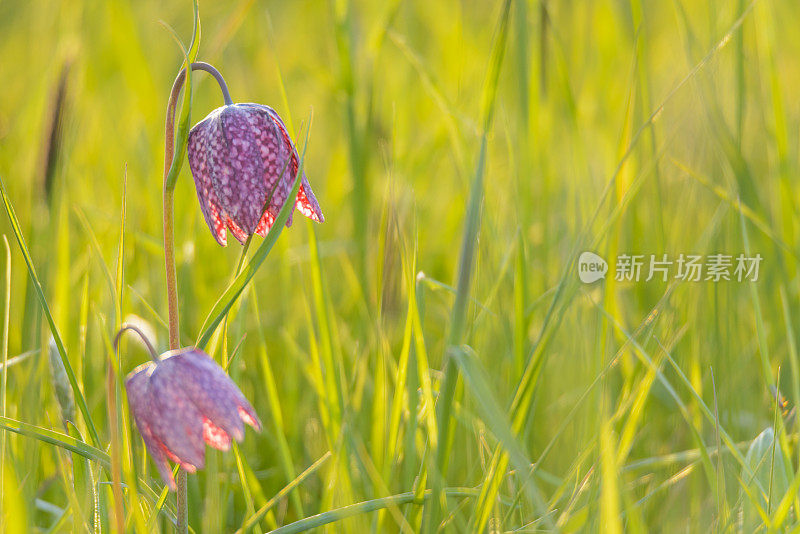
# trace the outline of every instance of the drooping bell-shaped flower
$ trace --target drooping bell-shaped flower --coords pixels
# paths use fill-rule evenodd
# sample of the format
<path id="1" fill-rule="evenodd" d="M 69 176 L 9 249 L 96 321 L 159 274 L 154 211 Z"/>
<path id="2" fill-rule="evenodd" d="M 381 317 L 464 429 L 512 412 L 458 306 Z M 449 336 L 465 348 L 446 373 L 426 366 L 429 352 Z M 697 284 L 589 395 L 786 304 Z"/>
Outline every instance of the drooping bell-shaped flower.
<path id="1" fill-rule="evenodd" d="M 232 439 L 243 440 L 245 423 L 260 431 L 261 424 L 252 407 L 235 384 L 215 361 L 203 351 L 192 347 L 164 353 L 157 361 L 141 365 L 128 374 L 125 384 L 130 408 L 137 427 L 151 456 L 163 480 L 173 490 L 177 489 L 167 459 L 180 464 L 183 469 L 192 473 L 204 466 L 205 443 L 220 450 L 229 450 Z"/>
<path id="2" fill-rule="evenodd" d="M 242 244 L 254 233 L 265 236 L 291 192 L 299 165 L 298 153 L 283 122 L 275 111 L 266 105 L 249 104 L 228 104 L 215 110 L 190 130 L 188 141 L 188 157 L 203 215 L 216 240 L 223 246 L 227 244 L 226 227 Z M 297 198 L 292 200 L 302 214 L 317 222 L 323 222 L 324 217 L 304 173 Z M 291 213 L 286 225 L 290 227 L 292 220 Z"/>

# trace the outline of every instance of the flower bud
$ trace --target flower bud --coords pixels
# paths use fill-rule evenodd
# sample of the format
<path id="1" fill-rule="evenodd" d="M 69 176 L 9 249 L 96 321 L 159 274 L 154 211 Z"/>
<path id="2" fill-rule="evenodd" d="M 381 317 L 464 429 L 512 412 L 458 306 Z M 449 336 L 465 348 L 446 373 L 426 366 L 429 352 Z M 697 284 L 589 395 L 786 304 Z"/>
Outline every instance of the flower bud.
<path id="1" fill-rule="evenodd" d="M 51 380 L 53 384 L 62 420 L 65 426 L 67 421 L 75 422 L 75 409 L 74 394 L 65 369 L 56 345 L 54 340 L 51 336 L 48 347 L 48 358 Z"/>

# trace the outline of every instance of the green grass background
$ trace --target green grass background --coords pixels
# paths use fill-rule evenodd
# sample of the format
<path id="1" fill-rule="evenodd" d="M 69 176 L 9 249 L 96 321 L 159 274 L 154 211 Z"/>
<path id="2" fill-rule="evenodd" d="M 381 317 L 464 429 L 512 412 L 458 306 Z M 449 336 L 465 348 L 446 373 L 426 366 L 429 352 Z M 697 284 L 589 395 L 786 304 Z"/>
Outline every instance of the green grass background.
<path id="1" fill-rule="evenodd" d="M 800 450 L 793 406 L 800 400 L 798 241 L 798 126 L 800 122 L 800 19 L 793 1 L 392 1 L 202 2 L 200 59 L 220 68 L 236 101 L 271 104 L 296 135 L 312 124 L 304 166 L 327 219 L 321 226 L 308 223 L 297 213 L 209 348 L 253 403 L 266 428 L 260 435 L 249 431 L 237 453 L 208 452 L 207 469 L 189 478 L 190 523 L 195 532 L 270 531 L 384 532 L 683 531 L 796 531 L 800 526 Z M 122 403 L 109 424 L 108 369 L 115 326 L 132 313 L 152 325 L 159 350 L 167 344 L 161 224 L 164 118 L 169 88 L 183 58 L 161 19 L 189 43 L 193 10 L 189 1 L 2 1 L 0 5 L 0 175 L 20 222 L 40 282 L 101 441 L 95 450 L 80 411 L 65 428 L 56 391 L 69 389 L 50 369 L 50 329 L 6 216 L 0 225 L 10 244 L 10 280 L 3 282 L 9 329 L 2 342 L 10 359 L 4 391 L 1 523 L 6 532 L 109 532 L 115 516 L 107 447 L 118 421 L 122 427 L 125 520 L 130 531 L 170 531 L 174 494 L 157 514 L 155 500 L 163 488 Z M 240 245 L 217 246 L 202 219 L 187 164 L 176 189 L 175 228 L 183 343 L 191 343 L 237 266 Z M 613 259 L 617 254 L 762 254 L 758 282 L 578 282 L 575 259 L 585 249 Z M 193 124 L 222 103 L 218 88 L 204 72 L 194 75 Z M 148 359 L 141 346 L 125 341 L 120 354 L 123 373 Z M 60 109 L 61 132 L 49 143 L 55 109 Z M 769 387 L 777 384 L 786 402 L 778 405 Z M 125 224 L 121 227 L 125 175 Z"/>

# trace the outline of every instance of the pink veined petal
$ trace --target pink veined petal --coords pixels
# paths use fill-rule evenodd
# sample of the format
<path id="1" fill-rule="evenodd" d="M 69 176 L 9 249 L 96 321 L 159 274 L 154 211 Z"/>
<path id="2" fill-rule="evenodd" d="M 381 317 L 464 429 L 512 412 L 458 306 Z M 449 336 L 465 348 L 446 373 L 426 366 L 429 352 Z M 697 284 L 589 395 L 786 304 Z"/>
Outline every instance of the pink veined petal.
<path id="1" fill-rule="evenodd" d="M 177 491 L 177 486 L 166 458 L 174 456 L 152 433 L 146 422 L 137 420 L 137 426 L 148 450 L 164 483 L 173 491 Z"/>
<path id="2" fill-rule="evenodd" d="M 183 469 L 190 473 L 196 473 L 196 466 L 188 462 L 182 460 L 169 449 L 162 441 L 155 437 L 155 441 L 161 450 L 169 459 L 175 463 L 180 464 Z M 171 472 L 170 475 L 171 478 Z"/>
<path id="3" fill-rule="evenodd" d="M 299 189 L 295 204 L 297 209 L 305 216 L 317 222 L 323 222 L 324 218 L 318 203 L 305 176 L 304 172 L 301 181 L 301 185 Z M 278 127 L 281 133 L 285 149 L 291 154 L 291 162 L 287 171 L 291 171 L 287 183 L 293 186 L 293 181 L 299 170 L 299 156 L 296 149 L 291 140 L 284 124 L 278 115 L 274 111 L 270 113 L 271 118 Z M 291 215 L 287 223 L 287 227 L 292 225 Z"/>
<path id="4" fill-rule="evenodd" d="M 238 226 L 231 218 L 227 218 L 227 226 L 238 241 L 243 244 L 247 241 L 248 235 L 245 231 Z"/>
<path id="5" fill-rule="evenodd" d="M 323 223 L 324 219 L 321 209 L 304 174 L 301 179 L 301 186 L 298 192 L 296 203 L 297 209 L 305 216 L 316 222 Z"/>
<path id="6" fill-rule="evenodd" d="M 218 427 L 211 421 L 207 418 L 204 418 L 203 425 L 203 434 L 205 442 L 211 446 L 219 450 L 226 451 L 230 449 L 231 439 L 229 435 L 222 429 Z"/>
<path id="7" fill-rule="evenodd" d="M 313 208 L 309 202 L 304 191 L 303 186 L 301 186 L 298 193 L 296 203 L 296 208 L 305 216 L 317 222 L 321 222 L 318 214 Z"/>
<path id="8" fill-rule="evenodd" d="M 197 469 L 196 466 L 193 465 L 185 462 L 181 462 L 180 464 L 182 469 L 183 469 L 189 473 L 192 474 L 196 473 Z"/>
<path id="9" fill-rule="evenodd" d="M 269 211 L 265 211 L 255 231 L 255 233 L 265 238 L 270 229 L 274 223 L 275 218 Z"/>
<path id="10" fill-rule="evenodd" d="M 294 180 L 297 175 L 299 166 L 299 159 L 297 153 L 286 128 L 283 122 L 277 114 L 273 110 L 269 110 L 269 115 L 279 132 L 283 143 L 283 148 L 290 158 L 289 163 L 284 171 L 284 175 L 280 185 L 282 190 L 276 196 L 270 204 L 279 210 L 282 206 L 284 202 L 289 201 L 288 196 L 294 183 Z M 291 227 L 293 219 L 293 211 L 291 211 L 286 223 L 286 227 Z"/>
<path id="11" fill-rule="evenodd" d="M 223 246 L 227 246 L 227 241 L 226 228 L 218 209 L 215 205 L 209 203 L 209 210 L 212 222 L 213 222 L 212 233 L 219 244 Z"/>
<path id="12" fill-rule="evenodd" d="M 225 225 L 223 221 L 226 215 L 220 204 L 212 183 L 208 159 L 208 154 L 210 143 L 210 123 L 201 123 L 190 132 L 188 146 L 188 159 L 196 187 L 197 194 L 203 216 L 216 241 L 224 247 L 227 243 Z"/>
<path id="13" fill-rule="evenodd" d="M 247 411 L 243 406 L 239 406 L 238 411 L 242 421 L 259 431 L 261 430 L 261 424 L 259 420 L 252 414 Z"/>

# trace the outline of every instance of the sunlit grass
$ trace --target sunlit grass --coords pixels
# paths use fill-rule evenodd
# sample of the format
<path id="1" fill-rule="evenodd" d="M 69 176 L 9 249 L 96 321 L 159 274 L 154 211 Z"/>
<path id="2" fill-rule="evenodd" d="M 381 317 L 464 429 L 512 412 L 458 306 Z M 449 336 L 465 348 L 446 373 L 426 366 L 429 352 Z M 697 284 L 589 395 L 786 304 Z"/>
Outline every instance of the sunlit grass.
<path id="1" fill-rule="evenodd" d="M 252 401 L 265 426 L 227 454 L 208 450 L 207 468 L 189 477 L 190 524 L 195 532 L 395 532 L 618 531 L 793 530 L 800 524 L 800 455 L 795 405 L 800 402 L 798 246 L 798 151 L 800 48 L 795 5 L 787 0 L 720 2 L 364 2 L 239 2 L 201 2 L 202 38 L 197 58 L 221 69 L 235 101 L 271 104 L 286 120 L 327 220 L 320 226 L 295 216 L 293 227 L 253 240 L 244 263 L 237 243 L 221 249 L 206 229 L 186 163 L 176 179 L 175 228 L 181 340 L 204 345 Z M 151 326 L 159 351 L 169 345 L 161 225 L 164 120 L 169 88 L 184 58 L 162 21 L 188 44 L 192 29 L 192 2 L 33 2 L 0 2 L 0 168 L 5 206 L 0 222 L 12 263 L 1 253 L 4 318 L 0 437 L 0 530 L 10 532 L 113 531 L 119 518 L 129 531 L 170 531 L 177 512 L 130 421 L 118 377 L 148 358 L 141 346 L 126 340 L 116 360 L 110 344 L 118 326 L 133 313 Z M 616 254 L 761 254 L 758 282 L 615 281 L 612 266 Z M 204 72 L 193 77 L 192 123 L 222 104 L 218 90 Z M 584 249 L 610 260 L 613 275 L 590 286 L 579 283 L 575 261 Z M 64 376 L 76 413 L 64 422 L 52 376 Z"/>

